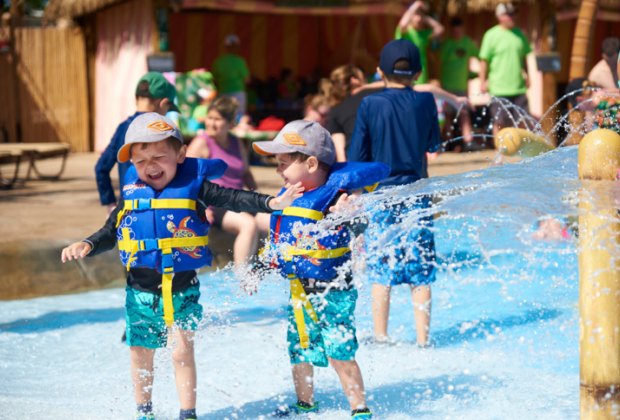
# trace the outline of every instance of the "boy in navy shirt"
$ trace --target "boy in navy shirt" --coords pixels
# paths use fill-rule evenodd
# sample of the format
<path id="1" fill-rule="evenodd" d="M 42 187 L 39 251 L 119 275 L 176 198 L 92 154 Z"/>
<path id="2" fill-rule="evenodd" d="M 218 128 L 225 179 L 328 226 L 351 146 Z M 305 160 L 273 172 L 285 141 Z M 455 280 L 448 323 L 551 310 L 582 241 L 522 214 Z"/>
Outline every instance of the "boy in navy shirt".
<path id="1" fill-rule="evenodd" d="M 437 151 L 440 146 L 440 131 L 435 102 L 431 93 L 414 91 L 411 86 L 422 70 L 419 50 L 411 41 L 402 39 L 389 42 L 382 48 L 378 70 L 385 84 L 385 90 L 363 98 L 358 112 L 354 131 L 348 153 L 348 161 L 384 162 L 391 167 L 391 176 L 380 183 L 379 187 L 408 184 L 427 177 L 427 153 Z M 431 283 L 435 281 L 435 255 L 434 238 L 429 228 L 432 222 L 431 218 L 422 218 L 419 222 L 419 229 L 409 229 L 405 238 L 394 234 L 391 244 L 381 243 L 378 249 L 369 249 L 367 257 L 367 270 L 372 286 L 374 333 L 377 342 L 387 341 L 387 333 L 391 286 L 408 283 L 412 290 L 418 346 L 427 346 L 430 321 Z M 405 207 L 401 204 L 374 214 L 366 234 L 367 242 L 370 247 L 379 243 L 377 239 L 384 236 L 389 226 L 399 222 L 404 217 Z M 417 199 L 414 207 L 421 208 L 430 206 L 430 198 L 425 196 Z M 394 249 L 394 253 L 388 256 L 384 248 Z M 389 275 L 384 275 L 389 262 Z"/>

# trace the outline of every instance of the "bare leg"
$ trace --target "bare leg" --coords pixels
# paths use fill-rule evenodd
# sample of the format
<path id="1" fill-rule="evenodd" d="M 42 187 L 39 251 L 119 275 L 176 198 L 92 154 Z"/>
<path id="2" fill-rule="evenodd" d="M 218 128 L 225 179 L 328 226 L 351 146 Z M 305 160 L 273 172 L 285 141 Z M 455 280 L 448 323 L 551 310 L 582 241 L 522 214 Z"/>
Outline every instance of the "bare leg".
<path id="1" fill-rule="evenodd" d="M 196 393 L 197 381 L 196 368 L 194 354 L 194 333 L 191 331 L 182 330 L 174 327 L 171 332 L 171 337 L 173 349 L 172 354 L 172 358 L 175 371 L 176 386 L 180 404 L 180 408 L 185 410 L 196 408 Z"/>
<path id="2" fill-rule="evenodd" d="M 258 232 L 256 222 L 253 215 L 246 213 L 238 213 L 230 211 L 226 211 L 221 221 L 222 229 L 236 235 L 233 248 L 235 266 L 239 266 L 247 262 L 249 257 L 256 253 L 258 238 Z"/>
<path id="3" fill-rule="evenodd" d="M 416 325 L 417 339 L 417 345 L 424 346 L 428 344 L 428 339 L 430 327 L 431 303 L 431 289 L 430 285 L 426 285 L 422 286 L 412 287 L 412 298 L 414 309 L 414 317 Z"/>
<path id="4" fill-rule="evenodd" d="M 298 400 L 310 404 L 314 404 L 313 385 L 313 366 L 308 363 L 301 363 L 299 364 L 293 364 L 292 369 L 293 379 L 296 393 Z"/>
<path id="5" fill-rule="evenodd" d="M 152 397 L 153 375 L 153 362 L 155 350 L 136 346 L 131 346 L 130 349 L 131 366 L 132 378 L 134 387 L 135 399 L 137 405 L 143 404 L 151 401 Z"/>
<path id="6" fill-rule="evenodd" d="M 257 213 L 254 217 L 257 225 L 258 231 L 262 233 L 267 233 L 269 232 L 271 215 L 268 213 Z"/>
<path id="7" fill-rule="evenodd" d="M 355 360 L 349 361 L 342 361 L 329 358 L 330 362 L 338 375 L 344 392 L 350 404 L 352 410 L 366 408 L 364 384 L 359 366 Z"/>
<path id="8" fill-rule="evenodd" d="M 390 287 L 378 284 L 372 284 L 372 309 L 375 339 L 382 340 L 386 339 L 388 335 L 388 322 L 390 303 Z"/>
<path id="9" fill-rule="evenodd" d="M 470 112 L 466 110 L 463 110 L 459 118 L 462 136 L 465 143 L 470 143 L 473 139 L 473 131 L 471 119 Z"/>

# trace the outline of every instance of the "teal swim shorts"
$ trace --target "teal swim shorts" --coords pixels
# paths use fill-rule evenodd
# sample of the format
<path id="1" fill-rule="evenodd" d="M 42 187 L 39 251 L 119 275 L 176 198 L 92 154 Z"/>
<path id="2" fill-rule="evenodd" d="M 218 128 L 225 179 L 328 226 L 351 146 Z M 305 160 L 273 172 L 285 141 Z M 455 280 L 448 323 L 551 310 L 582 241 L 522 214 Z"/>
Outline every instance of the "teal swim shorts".
<path id="1" fill-rule="evenodd" d="M 167 347 L 168 330 L 163 319 L 163 300 L 161 295 L 148 292 L 144 292 L 130 287 L 126 287 L 126 344 L 130 346 L 138 346 L 153 349 Z M 201 321 L 203 309 L 199 301 L 200 294 L 199 285 L 193 285 L 185 290 L 173 293 L 173 300 L 175 324 L 179 329 L 195 331 Z"/>
<path id="2" fill-rule="evenodd" d="M 347 361 L 355 359 L 355 354 L 359 346 L 356 336 L 355 319 L 354 315 L 358 292 L 353 290 L 332 290 L 326 293 L 308 295 L 318 319 L 318 323 L 314 322 L 304 309 L 304 317 L 310 345 L 305 349 L 301 347 L 293 310 L 292 303 L 288 307 L 288 327 L 287 336 L 289 356 L 292 364 L 307 363 L 317 366 L 324 367 L 328 365 L 328 358 Z"/>

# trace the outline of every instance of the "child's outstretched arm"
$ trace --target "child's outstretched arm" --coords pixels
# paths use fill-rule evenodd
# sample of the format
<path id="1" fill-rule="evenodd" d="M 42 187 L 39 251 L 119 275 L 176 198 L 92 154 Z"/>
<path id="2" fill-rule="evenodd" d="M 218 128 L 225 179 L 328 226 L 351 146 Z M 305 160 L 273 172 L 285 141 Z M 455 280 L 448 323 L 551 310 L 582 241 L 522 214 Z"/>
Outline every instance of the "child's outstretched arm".
<path id="1" fill-rule="evenodd" d="M 301 196 L 303 189 L 300 183 L 289 187 L 283 194 L 276 198 L 272 196 L 249 191 L 221 187 L 211 182 L 207 181 L 203 185 L 202 189 L 199 195 L 198 202 L 203 209 L 209 206 L 219 207 L 237 212 L 270 212 L 283 209 L 291 204 L 293 200 Z M 200 207 L 197 211 L 201 212 Z"/>
<path id="2" fill-rule="evenodd" d="M 84 241 L 80 241 L 72 244 L 66 247 L 62 250 L 61 257 L 61 261 L 64 263 L 68 261 L 75 260 L 83 258 L 89 254 L 92 249 L 92 247 L 90 243 Z"/>
<path id="3" fill-rule="evenodd" d="M 291 205 L 293 201 L 301 196 L 304 190 L 304 188 L 300 182 L 293 185 L 288 185 L 284 193 L 270 200 L 269 205 L 272 209 L 277 210 L 281 210 Z"/>

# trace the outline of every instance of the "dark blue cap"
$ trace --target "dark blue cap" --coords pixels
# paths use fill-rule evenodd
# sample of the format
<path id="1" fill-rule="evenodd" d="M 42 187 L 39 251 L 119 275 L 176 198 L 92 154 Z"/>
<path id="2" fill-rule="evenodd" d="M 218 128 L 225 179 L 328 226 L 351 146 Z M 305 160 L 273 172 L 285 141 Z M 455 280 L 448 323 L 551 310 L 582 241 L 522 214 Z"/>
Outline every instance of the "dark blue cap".
<path id="1" fill-rule="evenodd" d="M 395 75 L 412 76 L 421 71 L 422 70 L 419 50 L 410 40 L 403 39 L 389 41 L 383 48 L 380 55 L 380 60 L 379 67 L 384 74 L 389 75 Z M 405 60 L 409 62 L 409 70 L 395 70 L 394 67 L 395 63 L 400 60 Z"/>

